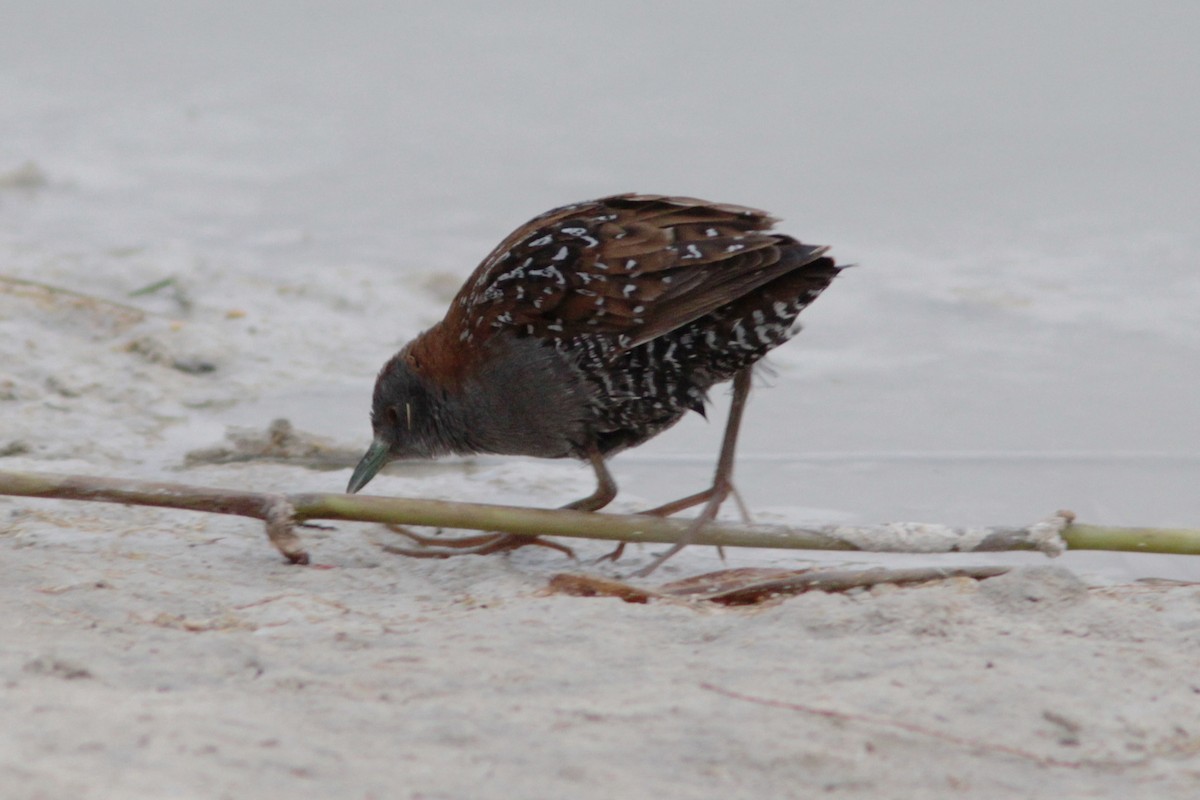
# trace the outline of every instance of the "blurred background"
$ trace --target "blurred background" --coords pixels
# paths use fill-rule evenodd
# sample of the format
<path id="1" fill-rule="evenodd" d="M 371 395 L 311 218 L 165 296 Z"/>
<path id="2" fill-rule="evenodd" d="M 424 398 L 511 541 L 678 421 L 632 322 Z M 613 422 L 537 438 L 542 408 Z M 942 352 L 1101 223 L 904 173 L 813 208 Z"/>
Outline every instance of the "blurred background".
<path id="1" fill-rule="evenodd" d="M 29 456 L 151 475 L 179 463 L 187 449 L 220 440 L 227 425 L 263 426 L 277 415 L 347 446 L 366 446 L 370 388 L 379 365 L 409 337 L 438 319 L 459 283 L 502 236 L 541 210 L 623 190 L 674 193 L 762 207 L 785 219 L 780 228 L 856 264 L 804 315 L 805 331 L 773 358 L 745 422 L 737 484 L 759 519 L 777 522 L 919 520 L 960 524 L 1022 524 L 1068 507 L 1089 523 L 1160 526 L 1200 526 L 1200 190 L 1200 5 L 1190 2 L 948 2 L 564 3 L 44 2 L 1 0 L 0 38 L 0 275 L 70 288 L 187 325 L 189 347 L 215 366 L 209 373 L 158 379 L 126 363 L 132 345 L 8 311 L 0 320 L 0 379 L 9 381 L 1 425 Z M 613 463 L 628 508 L 664 501 L 707 485 L 723 422 L 723 389 L 707 422 L 696 417 Z M 587 468 L 547 461 L 502 474 L 488 458 L 450 466 L 438 485 L 459 498 L 558 503 L 588 489 Z M 1200 578 L 1191 558 L 1072 554 L 1066 562 L 1106 574 Z M 377 491 L 406 492 L 403 473 Z M 345 474 L 327 475 L 329 490 L 342 490 Z"/>

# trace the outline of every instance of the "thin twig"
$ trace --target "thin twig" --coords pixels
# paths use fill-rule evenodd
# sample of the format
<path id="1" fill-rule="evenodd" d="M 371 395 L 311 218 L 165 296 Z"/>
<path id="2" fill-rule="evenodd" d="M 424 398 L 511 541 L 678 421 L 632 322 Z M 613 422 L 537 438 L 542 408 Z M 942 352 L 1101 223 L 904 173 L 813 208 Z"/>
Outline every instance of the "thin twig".
<path id="1" fill-rule="evenodd" d="M 640 515 L 625 515 L 452 502 L 410 498 L 389 498 L 333 493 L 276 494 L 90 476 L 0 471 L 0 494 L 33 497 L 120 503 L 239 515 L 266 521 L 271 543 L 293 563 L 308 563 L 308 556 L 294 530 L 294 525 L 315 519 L 374 522 L 502 532 L 526 536 L 558 536 L 645 543 L 674 543 L 691 527 L 691 521 Z M 1055 555 L 1061 547 L 1200 555 L 1200 531 L 1074 525 L 1071 512 L 1060 512 L 1046 520 L 1024 527 L 959 528 L 937 525 L 894 523 L 872 526 L 827 525 L 807 527 L 740 525 L 716 519 L 695 533 L 693 544 L 738 547 L 919 553 L 1039 550 Z"/>

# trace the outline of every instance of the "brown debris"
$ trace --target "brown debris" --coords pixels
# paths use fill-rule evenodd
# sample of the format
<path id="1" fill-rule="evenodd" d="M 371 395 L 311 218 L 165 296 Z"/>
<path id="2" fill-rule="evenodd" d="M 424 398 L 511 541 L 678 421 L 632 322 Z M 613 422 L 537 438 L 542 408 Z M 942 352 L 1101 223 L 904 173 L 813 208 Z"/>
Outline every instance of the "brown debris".
<path id="1" fill-rule="evenodd" d="M 652 599 L 679 599 L 700 600 L 726 605 L 751 605 L 812 590 L 841 592 L 883 584 L 916 584 L 952 578 L 970 578 L 982 580 L 1007 573 L 1010 567 L 984 567 L 884 569 L 814 569 L 788 570 L 765 568 L 745 568 L 722 570 L 665 584 L 655 589 L 638 587 L 616 580 L 592 576 L 563 573 L 553 576 L 547 588 L 547 593 L 586 597 L 617 597 L 628 602 L 645 603 Z"/>

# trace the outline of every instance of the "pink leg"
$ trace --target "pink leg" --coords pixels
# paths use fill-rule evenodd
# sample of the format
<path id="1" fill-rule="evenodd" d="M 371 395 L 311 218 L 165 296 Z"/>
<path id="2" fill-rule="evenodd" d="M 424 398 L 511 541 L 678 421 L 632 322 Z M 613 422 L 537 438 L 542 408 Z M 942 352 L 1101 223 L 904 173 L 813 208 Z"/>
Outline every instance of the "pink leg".
<path id="1" fill-rule="evenodd" d="M 697 532 L 715 517 L 725 499 L 732 493 L 736 494 L 732 482 L 737 439 L 744 410 L 751 386 L 752 368 L 746 368 L 736 375 L 733 382 L 733 395 L 713 483 L 709 489 L 662 506 L 645 513 L 666 515 L 703 503 L 704 507 L 694 522 L 677 543 L 636 574 L 640 577 L 648 576 L 666 561 L 692 542 Z M 746 510 L 739 500 L 744 515 Z"/>

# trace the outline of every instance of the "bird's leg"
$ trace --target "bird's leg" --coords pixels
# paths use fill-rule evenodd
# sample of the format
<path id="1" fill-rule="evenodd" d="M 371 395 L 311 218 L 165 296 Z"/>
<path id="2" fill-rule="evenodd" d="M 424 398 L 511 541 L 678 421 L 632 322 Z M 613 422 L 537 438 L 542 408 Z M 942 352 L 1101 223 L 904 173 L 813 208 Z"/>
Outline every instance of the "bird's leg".
<path id="1" fill-rule="evenodd" d="M 750 524 L 753 522 L 752 516 L 744 499 L 736 487 L 731 484 L 730 493 L 734 499 L 738 507 L 739 512 L 742 518 L 743 523 Z"/>
<path id="2" fill-rule="evenodd" d="M 598 483 L 592 494 L 562 506 L 562 509 L 585 511 L 595 511 L 609 504 L 617 495 L 617 485 L 606 465 L 603 457 L 597 448 L 591 447 L 587 452 L 588 461 L 593 468 Z M 496 540 L 478 552 L 487 553 L 514 549 L 527 545 L 538 545 L 560 550 L 570 557 L 574 557 L 574 551 L 565 545 L 541 539 L 540 537 L 521 534 L 500 534 Z"/>
<path id="3" fill-rule="evenodd" d="M 388 551 L 416 557 L 440 558 L 470 554 L 483 555 L 515 549 L 528 545 L 542 546 L 561 551 L 569 557 L 574 557 L 574 551 L 567 546 L 535 536 L 522 534 L 492 533 L 446 539 L 424 536 L 402 527 L 388 525 L 389 529 L 408 537 L 419 545 L 421 549 L 412 549 L 389 546 Z M 597 485 L 592 494 L 562 506 L 563 509 L 595 511 L 610 503 L 617 493 L 617 485 L 598 450 L 592 447 L 587 454 L 597 479 Z"/>
<path id="4" fill-rule="evenodd" d="M 746 510 L 732 485 L 732 478 L 737 440 L 743 413 L 751 386 L 752 369 L 748 367 L 737 373 L 733 381 L 733 393 L 722 444 L 712 486 L 706 490 L 643 513 L 667 515 L 704 502 L 704 507 L 693 523 L 684 533 L 678 542 L 643 569 L 635 573 L 638 577 L 647 576 L 690 543 L 698 531 L 707 523 L 716 517 L 722 503 L 733 492 L 744 514 Z"/>
<path id="5" fill-rule="evenodd" d="M 593 468 L 597 481 L 597 487 L 591 495 L 567 504 L 561 508 L 585 511 L 595 511 L 607 506 L 617 495 L 617 484 L 608 469 L 603 457 L 595 447 L 590 447 L 587 454 L 589 462 Z"/>

